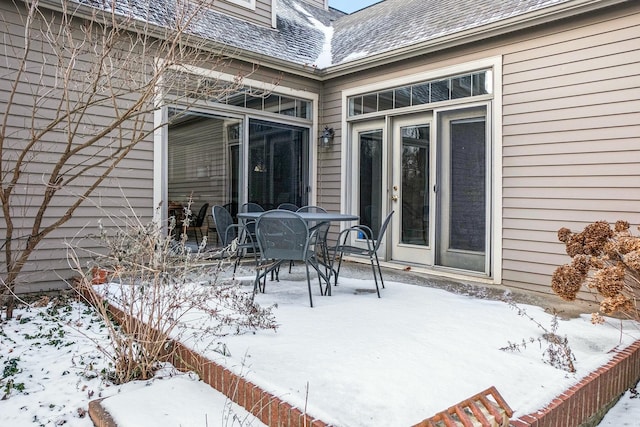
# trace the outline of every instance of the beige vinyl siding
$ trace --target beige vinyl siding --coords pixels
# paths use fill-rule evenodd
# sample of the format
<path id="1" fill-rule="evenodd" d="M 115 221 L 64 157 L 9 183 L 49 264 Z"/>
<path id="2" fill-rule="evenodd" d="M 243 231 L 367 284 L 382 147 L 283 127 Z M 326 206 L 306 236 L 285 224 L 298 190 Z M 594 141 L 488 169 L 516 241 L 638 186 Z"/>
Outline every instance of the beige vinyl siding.
<path id="1" fill-rule="evenodd" d="M 124 160 L 105 182 L 76 211 L 73 218 L 45 238 L 24 266 L 16 288 L 18 292 L 38 291 L 66 287 L 65 281 L 75 274 L 69 267 L 66 242 L 73 242 L 74 247 L 93 250 L 99 247 L 96 241 L 87 237 L 96 233 L 99 218 L 108 225 L 110 216 L 120 217 L 133 214 L 126 205 L 131 204 L 143 221 L 149 220 L 153 212 L 153 138 L 151 134 L 145 141 L 141 142 L 128 159 Z M 57 91 L 52 89 L 56 78 L 60 79 L 55 66 L 57 62 L 46 45 L 35 38 L 31 40 L 32 50 L 22 78 L 7 116 L 8 123 L 3 156 L 5 161 L 29 140 L 32 128 L 40 129 L 51 121 L 60 102 Z M 29 235 L 44 186 L 54 163 L 65 146 L 66 136 L 63 132 L 50 132 L 31 152 L 23 178 L 16 187 L 10 208 L 15 226 L 13 240 L 16 245 L 23 243 Z M 0 93 L 0 114 L 6 114 L 9 91 L 24 41 L 24 31 L 17 24 L 23 21 L 23 6 L 4 2 L 0 6 L 3 23 L 2 32 L 3 46 L 2 61 L 4 65 L 3 89 Z M 58 191 L 47 210 L 44 220 L 45 226 L 64 214 L 77 197 L 103 168 L 98 167 L 85 173 L 80 178 Z M 91 109 L 79 129 L 76 143 L 92 137 L 102 125 L 113 120 L 113 109 L 97 107 Z M 81 82 L 83 69 L 89 66 L 84 57 L 76 61 L 72 78 L 77 83 Z M 94 160 L 106 154 L 95 148 L 77 159 L 84 162 L 95 156 Z M 54 23 L 59 22 L 59 15 L 52 12 L 44 12 L 45 17 Z M 152 128 L 152 115 L 148 113 L 142 121 L 148 131 Z M 126 134 L 134 130 L 126 124 L 119 129 Z M 0 236 L 4 237 L 4 222 L 0 220 Z M 6 266 L 3 252 L 0 268 L 3 272 Z M 115 132 L 105 137 L 105 141 L 116 136 Z M 67 169 L 66 175 L 74 173 Z M 47 60 L 43 66 L 42 57 Z"/>
<path id="2" fill-rule="evenodd" d="M 272 14 L 273 2 L 276 0 L 255 0 L 255 10 L 241 5 L 240 4 L 224 0 L 214 2 L 214 9 L 231 16 L 266 27 L 272 27 Z"/>
<path id="3" fill-rule="evenodd" d="M 346 131 L 341 129 L 342 111 L 339 101 L 344 90 L 471 61 L 501 55 L 503 59 L 503 138 L 493 143 L 501 144 L 502 160 L 502 252 L 494 255 L 502 257 L 502 283 L 509 286 L 550 293 L 550 275 L 558 265 L 570 261 L 556 235 L 558 229 L 567 226 L 578 231 L 592 221 L 626 219 L 635 226 L 640 224 L 640 4 L 635 3 L 556 23 L 452 50 L 448 50 L 326 81 L 320 125 L 326 124 L 336 129 L 335 145 L 322 154 L 320 162 L 328 166 L 320 170 L 321 204 L 339 208 L 341 182 L 340 167 L 336 161 L 341 155 L 340 144 L 349 140 Z"/>
<path id="4" fill-rule="evenodd" d="M 328 8 L 327 7 L 326 2 L 327 4 L 326 0 L 302 0 L 305 1 L 305 2 L 315 6 L 316 7 L 324 9 Z"/>
<path id="5" fill-rule="evenodd" d="M 636 6 L 635 11 L 616 18 L 609 14 L 582 22 L 578 26 L 526 41 L 504 56 L 503 75 L 503 284 L 549 292 L 550 274 L 557 266 L 569 261 L 562 244 L 557 241 L 557 230 L 563 226 L 578 231 L 592 221 L 626 219 L 636 226 L 640 222 L 640 14 Z"/>

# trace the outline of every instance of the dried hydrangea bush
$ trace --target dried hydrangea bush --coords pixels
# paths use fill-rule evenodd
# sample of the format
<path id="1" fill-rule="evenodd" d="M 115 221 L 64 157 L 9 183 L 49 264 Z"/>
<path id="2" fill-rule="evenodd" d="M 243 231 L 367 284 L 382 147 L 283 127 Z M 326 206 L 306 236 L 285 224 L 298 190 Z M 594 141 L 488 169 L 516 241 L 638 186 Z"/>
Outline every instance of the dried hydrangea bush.
<path id="1" fill-rule="evenodd" d="M 629 223 L 625 221 L 617 221 L 613 227 L 606 221 L 598 221 L 586 226 L 582 232 L 576 233 L 566 228 L 561 228 L 558 232 L 558 239 L 565 244 L 567 253 L 572 259 L 571 263 L 560 266 L 554 272 L 552 278 L 552 290 L 562 298 L 569 301 L 575 300 L 579 291 L 584 288 L 594 294 L 599 304 L 599 312 L 592 314 L 593 323 L 603 323 L 602 315 L 623 315 L 636 320 L 640 320 L 637 299 L 640 294 L 640 237 L 632 235 Z"/>

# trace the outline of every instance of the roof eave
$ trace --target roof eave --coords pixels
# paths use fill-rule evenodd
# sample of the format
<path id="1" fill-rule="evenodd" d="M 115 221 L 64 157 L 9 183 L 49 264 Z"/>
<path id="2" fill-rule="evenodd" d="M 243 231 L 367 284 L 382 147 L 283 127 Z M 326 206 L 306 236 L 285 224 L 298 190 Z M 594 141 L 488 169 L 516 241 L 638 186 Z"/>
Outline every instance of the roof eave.
<path id="1" fill-rule="evenodd" d="M 448 35 L 396 49 L 388 51 L 340 64 L 330 66 L 321 70 L 321 74 L 324 80 L 341 76 L 383 65 L 435 52 L 460 46 L 525 29 L 566 18 L 629 2 L 631 0 L 576 0 L 566 3 L 546 8 L 523 15 L 495 22 L 487 25 Z"/>
<path id="2" fill-rule="evenodd" d="M 263 65 L 278 71 L 290 73 L 315 80 L 322 80 L 320 70 L 316 68 L 271 56 L 258 53 L 226 44 L 217 42 L 198 36 L 191 35 L 192 41 L 191 45 L 213 52 L 217 52 L 226 57 L 236 60 L 245 62 L 259 66 Z M 127 22 L 132 31 L 143 31 L 149 36 L 163 39 L 166 35 L 166 29 L 157 25 L 145 23 L 138 25 L 138 22 Z M 72 15 L 77 18 L 84 19 L 95 19 L 96 15 L 107 14 L 110 12 L 104 12 L 86 5 L 73 2 L 73 6 Z M 64 6 L 63 3 L 71 4 L 65 0 L 40 0 L 40 4 L 44 7 L 48 9 L 63 13 L 70 12 L 69 8 Z M 123 21 L 128 18 L 122 17 Z"/>
<path id="3" fill-rule="evenodd" d="M 225 56 L 240 61 L 259 66 L 263 65 L 273 70 L 293 74 L 297 76 L 320 81 L 323 80 L 322 71 L 315 67 L 307 65 L 303 65 L 287 60 L 275 58 L 272 56 L 262 54 L 247 50 L 205 40 L 206 48 L 211 51 L 222 51 Z"/>

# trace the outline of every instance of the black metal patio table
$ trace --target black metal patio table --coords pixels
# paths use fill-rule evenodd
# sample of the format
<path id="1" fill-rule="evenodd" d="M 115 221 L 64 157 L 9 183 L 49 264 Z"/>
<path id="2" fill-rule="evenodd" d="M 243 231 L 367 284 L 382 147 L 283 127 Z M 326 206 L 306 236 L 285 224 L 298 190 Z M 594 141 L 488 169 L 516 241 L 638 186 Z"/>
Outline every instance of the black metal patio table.
<path id="1" fill-rule="evenodd" d="M 332 212 L 295 212 L 309 224 L 315 224 L 309 229 L 312 231 L 323 223 L 332 222 L 346 222 L 359 220 L 359 216 L 351 214 Z M 264 212 L 243 212 L 237 214 L 238 219 L 244 221 L 256 221 L 260 216 L 269 211 Z M 327 278 L 327 295 L 331 295 L 330 276 L 336 273 L 333 267 L 328 260 L 323 260 L 322 265 L 329 271 Z"/>

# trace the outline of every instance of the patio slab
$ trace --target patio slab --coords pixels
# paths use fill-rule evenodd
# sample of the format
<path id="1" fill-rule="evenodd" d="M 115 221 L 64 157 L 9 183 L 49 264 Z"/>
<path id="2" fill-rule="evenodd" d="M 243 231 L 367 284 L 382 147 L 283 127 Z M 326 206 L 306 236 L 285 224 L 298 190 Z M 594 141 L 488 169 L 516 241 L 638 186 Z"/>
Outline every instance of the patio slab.
<path id="1" fill-rule="evenodd" d="M 638 371 L 629 368 L 634 365 L 639 367 L 640 344 L 636 343 L 616 357 L 611 363 L 599 369 L 576 386 L 561 395 L 558 402 L 551 402 L 548 408 L 535 414 L 520 417 L 515 425 L 522 427 L 530 425 L 576 426 L 580 424 L 577 417 L 571 417 L 576 423 L 566 418 L 567 407 L 593 408 L 589 411 L 582 411 L 588 419 L 602 412 L 604 407 L 619 396 L 628 386 L 635 384 L 638 378 Z M 203 380 L 226 395 L 232 400 L 248 408 L 267 425 L 320 426 L 327 424 L 322 421 L 310 418 L 299 409 L 280 398 L 261 389 L 254 384 L 181 344 L 176 342 L 179 350 L 173 364 L 179 368 L 198 372 Z M 436 278 L 413 272 L 385 269 L 384 273 L 386 281 L 395 281 L 450 290 L 456 293 L 489 299 L 499 296 L 505 291 L 479 283 L 457 282 L 448 279 Z M 369 266 L 349 264 L 347 271 L 342 271 L 344 275 L 367 278 L 372 274 Z M 531 293 L 510 291 L 510 296 L 518 303 L 536 304 L 531 301 L 547 297 Z M 604 382 L 597 380 L 602 376 L 617 377 L 616 387 L 604 386 Z M 538 420 L 544 420 L 543 424 L 538 424 Z"/>

